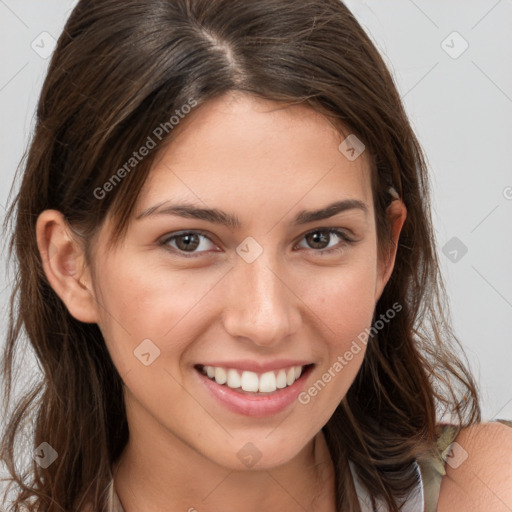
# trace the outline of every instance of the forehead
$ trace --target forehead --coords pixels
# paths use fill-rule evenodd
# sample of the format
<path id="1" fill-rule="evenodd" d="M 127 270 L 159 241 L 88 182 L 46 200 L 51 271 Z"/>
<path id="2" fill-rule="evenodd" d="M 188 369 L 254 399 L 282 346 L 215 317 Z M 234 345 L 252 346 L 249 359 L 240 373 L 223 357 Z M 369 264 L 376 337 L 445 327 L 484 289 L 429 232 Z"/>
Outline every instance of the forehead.
<path id="1" fill-rule="evenodd" d="M 287 105 L 259 98 L 243 93 L 230 93 L 205 103 L 191 112 L 173 135 L 173 140 L 157 159 L 140 194 L 135 214 L 158 203 L 171 200 L 193 202 L 205 205 L 231 205 L 243 220 L 245 210 L 248 215 L 273 211 L 321 207 L 336 200 L 351 198 L 363 200 L 371 211 L 371 194 L 370 165 L 365 152 L 353 161 L 338 147 L 351 132 L 340 133 L 326 117 L 304 105 Z"/>

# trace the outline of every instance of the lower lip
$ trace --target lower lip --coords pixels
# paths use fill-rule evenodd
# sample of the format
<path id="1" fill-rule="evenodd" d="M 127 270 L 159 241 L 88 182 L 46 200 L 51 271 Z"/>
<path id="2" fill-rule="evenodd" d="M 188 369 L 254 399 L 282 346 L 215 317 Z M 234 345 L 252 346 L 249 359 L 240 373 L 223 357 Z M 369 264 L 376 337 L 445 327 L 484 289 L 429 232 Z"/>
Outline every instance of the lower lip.
<path id="1" fill-rule="evenodd" d="M 285 388 L 276 390 L 274 393 L 266 395 L 250 395 L 240 393 L 225 385 L 220 385 L 194 368 L 194 372 L 199 376 L 201 382 L 212 396 L 228 409 L 236 413 L 252 417 L 263 417 L 272 415 L 283 411 L 289 407 L 297 398 L 305 384 L 306 378 L 312 370 L 312 366 L 309 366 L 293 384 Z"/>

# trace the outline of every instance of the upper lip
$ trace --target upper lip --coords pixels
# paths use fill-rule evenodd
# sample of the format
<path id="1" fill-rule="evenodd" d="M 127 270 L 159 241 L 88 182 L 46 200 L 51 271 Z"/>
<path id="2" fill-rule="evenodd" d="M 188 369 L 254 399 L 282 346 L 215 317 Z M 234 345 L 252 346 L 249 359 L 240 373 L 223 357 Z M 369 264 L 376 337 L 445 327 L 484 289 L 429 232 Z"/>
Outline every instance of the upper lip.
<path id="1" fill-rule="evenodd" d="M 235 369 L 243 371 L 251 371 L 257 373 L 264 373 L 270 371 L 277 370 L 294 366 L 303 366 L 313 364 L 309 361 L 286 359 L 282 359 L 264 362 L 258 362 L 254 360 L 244 359 L 245 360 L 227 361 L 211 361 L 207 363 L 202 363 L 201 366 L 205 366 L 220 367 L 230 369 Z"/>

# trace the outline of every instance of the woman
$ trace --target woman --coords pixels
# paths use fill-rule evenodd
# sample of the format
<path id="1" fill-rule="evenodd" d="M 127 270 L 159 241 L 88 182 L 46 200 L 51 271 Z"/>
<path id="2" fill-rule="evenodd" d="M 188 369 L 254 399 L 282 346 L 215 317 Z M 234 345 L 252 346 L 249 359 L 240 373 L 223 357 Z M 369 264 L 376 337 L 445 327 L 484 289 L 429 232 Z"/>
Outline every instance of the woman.
<path id="1" fill-rule="evenodd" d="M 19 489 L 10 510 L 48 511 L 267 510 L 357 511 L 362 510 L 466 511 L 510 507 L 512 431 L 507 421 L 482 424 L 474 380 L 455 352 L 457 342 L 443 312 L 446 307 L 432 233 L 426 164 L 391 78 L 379 54 L 347 8 L 337 0 L 296 1 L 189 0 L 79 1 L 59 39 L 39 101 L 36 126 L 19 192 L 8 214 L 15 227 L 11 244 L 19 265 L 4 367 L 9 397 L 13 363 L 24 328 L 45 376 L 40 386 L 16 405 L 3 440 L 2 456 Z M 17 472 L 12 450 L 26 420 L 32 422 L 34 455 L 29 481 Z"/>

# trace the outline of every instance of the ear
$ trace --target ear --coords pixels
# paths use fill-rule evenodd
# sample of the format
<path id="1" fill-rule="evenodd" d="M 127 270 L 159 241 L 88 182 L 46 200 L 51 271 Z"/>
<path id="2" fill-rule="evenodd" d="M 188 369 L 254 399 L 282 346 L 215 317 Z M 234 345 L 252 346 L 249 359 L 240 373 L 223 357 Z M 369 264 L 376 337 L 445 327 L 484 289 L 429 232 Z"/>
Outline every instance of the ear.
<path id="1" fill-rule="evenodd" d="M 398 244 L 400 233 L 407 216 L 407 210 L 405 205 L 401 199 L 394 199 L 388 207 L 386 213 L 391 233 L 391 239 L 385 242 L 386 246 L 381 250 L 378 251 L 378 272 L 376 284 L 375 304 L 378 301 L 392 273 L 394 267 Z"/>
<path id="2" fill-rule="evenodd" d="M 87 267 L 84 253 L 76 235 L 71 230 L 63 215 L 58 210 L 45 210 L 38 217 L 36 227 L 37 244 L 41 256 L 43 268 L 50 285 L 66 306 L 72 316 L 78 320 L 87 323 L 97 323 L 99 318 L 98 311 L 98 306 L 93 293 L 90 271 Z"/>

